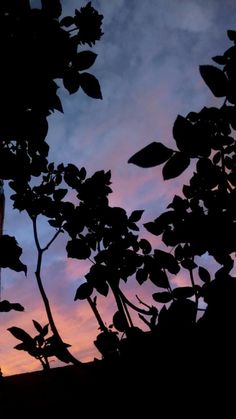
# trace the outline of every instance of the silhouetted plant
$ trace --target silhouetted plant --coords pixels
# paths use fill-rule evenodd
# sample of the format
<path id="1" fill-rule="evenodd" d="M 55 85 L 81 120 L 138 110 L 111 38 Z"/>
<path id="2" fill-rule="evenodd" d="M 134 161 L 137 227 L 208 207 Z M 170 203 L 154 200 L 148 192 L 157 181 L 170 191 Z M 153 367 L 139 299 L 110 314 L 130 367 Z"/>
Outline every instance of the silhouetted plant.
<path id="1" fill-rule="evenodd" d="M 235 236 L 236 216 L 235 206 L 236 144 L 233 134 L 236 127 L 236 98 L 235 94 L 236 78 L 235 68 L 236 40 L 236 32 L 229 30 L 228 37 L 235 43 L 224 54 L 213 58 L 216 63 L 223 66 L 223 70 L 217 67 L 209 65 L 200 66 L 200 74 L 214 95 L 224 99 L 221 107 L 204 108 L 199 112 L 191 112 L 185 117 L 179 115 L 174 123 L 173 136 L 178 150 L 171 149 L 160 143 L 152 142 L 130 158 L 128 162 L 143 167 L 152 167 L 165 163 L 162 171 L 164 180 L 178 177 L 191 164 L 196 163 L 195 169 L 188 185 L 183 185 L 182 196 L 175 196 L 167 211 L 151 222 L 146 223 L 144 227 L 154 235 L 162 235 L 163 244 L 171 247 L 171 254 L 158 250 L 154 250 L 154 258 L 157 264 L 154 268 L 146 265 L 150 280 L 152 275 L 157 286 L 163 290 L 153 294 L 154 300 L 161 304 L 171 303 L 167 311 L 164 304 L 159 323 L 164 324 L 168 327 L 174 326 L 193 325 L 197 320 L 197 313 L 201 308 L 198 301 L 203 298 L 207 306 L 204 314 L 198 323 L 198 327 L 206 327 L 211 337 L 223 336 L 231 338 L 230 328 L 235 327 L 236 313 L 230 300 L 235 300 L 235 278 L 229 274 L 234 266 L 233 258 L 236 248 Z M 190 286 L 171 289 L 170 282 L 166 275 L 166 270 L 175 275 L 181 267 L 189 271 Z M 196 257 L 200 257 L 207 253 L 221 266 L 212 277 L 205 267 L 199 266 Z"/>
<path id="2" fill-rule="evenodd" d="M 65 343 L 58 342 L 54 335 L 47 337 L 49 331 L 48 326 L 50 325 L 41 326 L 35 319 L 33 322 L 34 326 L 38 333 L 36 336 L 32 337 L 26 332 L 22 329 L 17 327 L 12 327 L 8 329 L 11 334 L 17 339 L 21 341 L 22 343 L 16 345 L 14 348 L 18 350 L 22 350 L 26 351 L 30 355 L 39 360 L 44 370 L 50 369 L 50 366 L 48 358 L 54 356 L 63 361 L 64 361 L 64 351 L 62 346 L 67 347 L 71 346 Z"/>
<path id="3" fill-rule="evenodd" d="M 90 2 L 79 10 L 75 9 L 75 15 L 60 19 L 62 11 L 61 1 L 41 0 L 41 8 L 31 8 L 30 0 L 9 1 L 1 1 L 0 10 L 0 36 L 2 64 L 1 69 L 2 84 L 0 109 L 1 113 L 0 140 L 0 179 L 9 182 L 9 186 L 15 191 L 15 197 L 21 205 L 14 205 L 20 210 L 33 206 L 29 212 L 33 225 L 34 237 L 38 253 L 36 276 L 37 282 L 44 302 L 50 325 L 55 337 L 67 354 L 68 361 L 77 362 L 75 358 L 68 352 L 61 339 L 55 325 L 48 300 L 44 290 L 40 274 L 43 253 L 55 239 L 60 231 L 57 231 L 55 235 L 45 248 L 41 248 L 39 241 L 36 222 L 39 214 L 47 213 L 49 204 L 46 195 L 46 191 L 41 191 L 41 201 L 36 203 L 33 196 L 27 195 L 25 188 L 32 178 L 43 176 L 47 179 L 51 175 L 47 159 L 49 147 L 45 141 L 48 129 L 47 117 L 56 110 L 63 112 L 62 104 L 57 93 L 59 88 L 54 79 L 60 79 L 70 94 L 77 92 L 80 86 L 87 95 L 96 98 L 102 98 L 99 82 L 93 75 L 84 71 L 90 68 L 96 60 L 96 54 L 91 51 L 79 51 L 84 44 L 91 46 L 102 37 L 101 25 L 103 17 L 92 6 Z M 1 246 L 0 253 L 0 268 L 8 267 L 18 271 L 26 271 L 26 267 L 19 259 L 21 251 L 14 237 L 3 235 L 0 239 Z M 1 306 L 1 311 L 9 311 L 9 309 L 22 310 L 20 305 L 2 301 Z M 55 203 L 63 197 L 60 190 L 55 198 Z"/>
<path id="4" fill-rule="evenodd" d="M 81 87 L 90 97 L 101 98 L 100 86 L 96 78 L 85 71 L 93 65 L 97 55 L 90 51 L 77 52 L 78 47 L 86 43 L 91 47 L 101 36 L 101 16 L 93 8 L 90 2 L 72 17 L 68 16 L 59 21 L 61 10 L 60 1 L 42 0 L 42 9 L 30 9 L 30 2 L 2 2 L 0 8 L 0 39 L 3 44 L 3 73 L 5 82 L 2 94 L 2 121 L 0 129 L 0 178 L 7 180 L 15 193 L 11 197 L 17 210 L 27 212 L 32 224 L 37 253 L 36 279 L 45 307 L 52 335 L 47 339 L 48 326 L 43 327 L 34 321 L 38 334 L 34 339 L 21 329 L 13 327 L 9 331 L 22 342 L 16 347 L 39 359 L 44 369 L 49 367 L 48 357 L 54 355 L 65 362 L 79 363 L 69 352 L 56 327 L 49 302 L 42 283 L 41 271 L 44 254 L 62 232 L 69 235 L 66 247 L 68 257 L 91 261 L 91 268 L 76 293 L 75 300 L 87 300 L 97 320 L 100 331 L 94 344 L 105 358 L 120 354 L 131 359 L 134 353 L 148 354 L 151 347 L 163 354 L 178 339 L 180 353 L 199 339 L 214 345 L 219 335 L 227 343 L 232 338 L 231 329 L 235 327 L 236 313 L 234 306 L 236 290 L 235 279 L 230 273 L 234 266 L 236 222 L 236 144 L 232 133 L 236 128 L 236 75 L 235 71 L 236 31 L 228 31 L 228 36 L 235 44 L 222 55 L 212 59 L 224 69 L 208 65 L 200 66 L 201 76 L 215 96 L 224 98 L 221 107 L 204 108 L 199 112 L 191 112 L 185 117 L 178 115 L 172 130 L 177 149 L 172 149 L 159 142 L 151 143 L 131 157 L 129 162 L 144 168 L 163 164 L 163 179 L 167 180 L 179 177 L 191 164 L 194 171 L 188 185 L 183 185 L 181 196 L 175 195 L 165 212 L 144 226 L 149 232 L 162 238 L 163 245 L 172 248 L 153 249 L 149 241 L 138 236 L 138 225 L 144 210 L 135 210 L 128 216 L 124 208 L 110 207 L 108 197 L 111 192 L 111 173 L 100 170 L 88 178 L 85 168 L 78 168 L 72 164 L 55 166 L 47 161 L 48 147 L 45 141 L 47 130 L 47 117 L 55 110 L 63 111 L 57 92 L 58 88 L 54 80 L 59 77 L 70 94 L 76 92 Z M 159 306 L 150 306 L 137 297 L 138 303 L 131 302 L 121 289 L 122 281 L 126 282 L 134 275 L 140 287 L 148 280 L 158 288 L 152 298 Z M 1 236 L 0 266 L 26 272 L 26 266 L 20 261 L 21 251 L 14 237 Z M 109 292 L 113 295 L 116 306 L 111 325 L 107 326 L 100 314 L 97 305 L 97 293 L 107 297 Z M 44 247 L 39 241 L 38 220 L 41 215 L 47 219 L 53 230 L 52 237 Z M 182 268 L 189 273 L 189 286 L 173 287 L 172 279 Z M 206 253 L 222 266 L 213 275 L 199 261 Z M 132 310 L 136 311 L 149 330 L 146 334 L 133 323 Z M 21 305 L 2 301 L 2 308 L 21 310 Z M 69 188 L 75 193 L 78 201 L 65 201 Z M 207 308 L 198 321 L 203 299 Z M 113 328 L 126 337 L 122 340 Z"/>

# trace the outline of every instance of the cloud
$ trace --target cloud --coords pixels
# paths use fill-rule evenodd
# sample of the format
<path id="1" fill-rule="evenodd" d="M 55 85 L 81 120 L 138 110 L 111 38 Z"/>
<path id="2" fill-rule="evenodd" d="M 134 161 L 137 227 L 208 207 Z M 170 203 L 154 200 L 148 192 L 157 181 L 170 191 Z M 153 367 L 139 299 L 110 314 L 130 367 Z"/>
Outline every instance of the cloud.
<path id="1" fill-rule="evenodd" d="M 169 8 L 169 13 L 167 13 L 167 22 L 169 23 L 169 27 L 173 29 L 177 29 L 195 33 L 203 33 L 207 31 L 211 30 L 213 24 L 213 20 L 215 13 L 215 9 L 210 6 L 205 2 L 203 3 L 202 1 L 190 2 L 187 0 L 180 0 L 178 3 L 178 7 L 173 7 L 173 1 L 167 1 L 167 8 Z"/>

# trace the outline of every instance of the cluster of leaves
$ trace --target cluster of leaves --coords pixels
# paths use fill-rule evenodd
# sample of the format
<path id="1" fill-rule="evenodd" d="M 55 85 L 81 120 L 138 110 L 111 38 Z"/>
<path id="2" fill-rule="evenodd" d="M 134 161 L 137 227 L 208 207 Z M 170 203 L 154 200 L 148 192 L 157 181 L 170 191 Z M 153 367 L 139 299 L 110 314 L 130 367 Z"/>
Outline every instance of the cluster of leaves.
<path id="1" fill-rule="evenodd" d="M 152 167 L 163 163 L 163 179 L 170 179 L 179 176 L 191 162 L 196 162 L 196 168 L 188 185 L 183 185 L 182 196 L 175 196 L 165 212 L 151 222 L 143 225 L 153 235 L 161 235 L 163 243 L 173 249 L 171 253 L 162 249 L 153 249 L 148 241 L 138 236 L 139 227 L 137 225 L 143 214 L 142 210 L 133 211 L 129 217 L 123 208 L 109 206 L 108 196 L 111 191 L 110 172 L 98 171 L 91 178 L 86 178 L 86 170 L 70 164 L 66 166 L 61 164 L 55 168 L 53 164 L 49 164 L 40 184 L 32 187 L 28 182 L 12 182 L 11 187 L 17 192 L 12 197 L 15 209 L 26 210 L 32 220 L 40 214 L 47 217 L 50 225 L 58 231 L 68 232 L 69 238 L 66 248 L 68 256 L 79 260 L 90 259 L 92 265 L 85 277 L 85 282 L 79 286 L 75 296 L 75 300 L 87 299 L 98 321 L 101 331 L 95 343 L 103 355 L 117 351 L 120 346 L 117 334 L 105 326 L 92 299 L 93 292 L 107 296 L 110 290 L 114 297 L 117 307 L 113 317 L 113 325 L 116 330 L 130 336 L 131 331 L 137 331 L 127 308 L 137 311 L 139 316 L 152 331 L 165 327 L 191 328 L 196 324 L 199 305 L 199 300 L 203 298 L 208 305 L 200 324 L 213 318 L 212 307 L 216 307 L 217 293 L 223 289 L 227 292 L 234 287 L 234 278 L 229 274 L 234 265 L 232 256 L 236 249 L 234 239 L 236 215 L 235 210 L 235 163 L 236 147 L 232 132 L 234 128 L 235 104 L 227 96 L 221 108 L 203 108 L 199 113 L 191 112 L 185 117 L 178 115 L 173 128 L 173 135 L 178 150 L 173 150 L 160 143 L 152 143 L 131 157 L 130 162 L 142 167 Z M 151 281 L 158 289 L 153 295 L 154 301 L 163 305 L 159 313 L 157 307 L 147 305 L 140 301 L 145 308 L 136 305 L 127 299 L 120 287 L 121 281 L 125 282 L 134 275 L 139 285 L 143 285 L 147 281 Z M 221 265 L 213 279 L 205 267 L 197 265 L 196 258 L 208 253 Z M 199 69 L 213 92 L 213 84 L 219 87 L 220 77 L 213 76 L 221 70 L 202 65 Z M 189 272 L 190 285 L 172 288 L 171 277 L 179 273 L 182 268 Z M 75 191 L 78 199 L 78 205 L 64 201 L 69 187 Z M 228 72 L 230 58 L 222 74 L 228 78 L 228 84 L 235 82 Z M 68 188 L 61 187 L 63 182 Z"/>
<path id="2" fill-rule="evenodd" d="M 85 277 L 86 281 L 77 290 L 75 299 L 89 299 L 94 291 L 106 297 L 110 289 L 114 295 L 118 309 L 113 316 L 113 323 L 116 329 L 121 332 L 127 332 L 130 326 L 130 321 L 126 319 L 126 306 L 131 304 L 120 290 L 120 280 L 125 282 L 135 273 L 140 285 L 148 278 L 147 265 L 152 272 L 158 266 L 160 277 L 157 281 L 150 272 L 152 282 L 160 284 L 168 280 L 164 270 L 167 266 L 172 273 L 177 273 L 178 265 L 174 264 L 172 256 L 156 250 L 154 255 L 150 255 L 152 248 L 147 240 L 139 237 L 137 233 L 139 229 L 137 223 L 141 218 L 143 210 L 133 211 L 129 217 L 124 209 L 110 206 L 108 196 L 112 191 L 110 187 L 111 172 L 97 171 L 89 179 L 84 168 L 79 169 L 74 165 L 70 164 L 66 165 L 61 164 L 56 167 L 52 162 L 47 167 L 47 172 L 40 177 L 38 184 L 19 180 L 10 182 L 10 187 L 16 191 L 11 197 L 14 202 L 13 207 L 21 211 L 26 211 L 33 222 L 36 222 L 38 215 L 46 217 L 50 225 L 55 231 L 54 238 L 61 232 L 67 233 L 69 237 L 66 247 L 68 257 L 80 260 L 89 259 L 94 263 Z M 116 332 L 113 332 L 99 323 L 102 333 L 95 345 L 105 353 L 109 352 L 107 347 L 113 349 L 117 340 Z M 135 308 L 141 315 L 147 315 L 156 319 L 157 309 L 153 307 L 144 310 Z M 67 193 L 69 189 L 74 191 L 78 200 L 73 202 L 66 201 Z M 104 343 L 105 349 L 100 348 Z M 47 249 L 48 245 L 40 251 Z"/>
<path id="3" fill-rule="evenodd" d="M 61 183 L 60 178 L 63 166 L 57 170 L 56 178 L 53 177 L 53 170 L 47 159 L 49 147 L 45 140 L 48 130 L 47 118 L 54 111 L 64 112 L 58 92 L 59 87 L 57 80 L 71 94 L 77 92 L 80 87 L 89 97 L 102 99 L 99 82 L 94 76 L 86 71 L 94 64 L 97 55 L 90 50 L 81 50 L 86 43 L 91 48 L 102 36 L 101 26 L 103 18 L 92 6 L 90 2 L 79 10 L 75 10 L 74 16 L 61 17 L 62 13 L 61 0 L 41 0 L 41 7 L 32 9 L 30 0 L 2 0 L 0 6 L 0 46 L 2 62 L 1 69 L 1 93 L 0 110 L 1 114 L 0 135 L 0 179 L 9 182 L 9 186 L 14 190 L 15 208 L 21 210 L 26 209 L 31 219 L 35 220 L 39 214 L 54 218 L 54 222 L 60 223 L 65 213 L 70 211 L 73 206 L 60 204 L 65 191 L 52 189 L 57 185 Z M 0 268 L 8 267 L 18 272 L 23 270 L 26 274 L 26 266 L 20 261 L 21 251 L 15 238 L 5 235 L 0 238 Z M 24 309 L 18 304 L 5 301 L 1 301 L 1 311 L 20 310 Z M 34 178 L 43 176 L 44 180 L 38 189 L 33 189 L 29 186 Z M 50 308 L 41 284 L 42 295 L 49 314 Z M 38 242 L 36 242 L 39 253 L 38 265 L 40 269 L 42 253 Z M 70 164 L 64 176 L 70 178 Z M 59 338 L 54 327 L 54 338 Z M 38 275 L 37 279 L 38 285 L 42 278 Z M 53 197 L 49 198 L 52 191 Z"/>
<path id="4" fill-rule="evenodd" d="M 81 46 L 85 44 L 92 45 L 102 36 L 101 28 L 102 16 L 92 7 L 90 2 L 84 7 L 75 11 L 75 17 L 67 17 L 60 20 L 62 10 L 60 1 L 43 0 L 41 9 L 31 8 L 29 0 L 21 0 L 17 2 L 13 0 L 1 2 L 0 11 L 0 38 L 2 65 L 1 70 L 1 99 L 0 108 L 1 116 L 0 139 L 0 178 L 8 180 L 24 176 L 28 180 L 32 176 L 38 176 L 45 170 L 47 163 L 48 146 L 45 141 L 48 129 L 47 117 L 54 111 L 64 112 L 57 92 L 59 87 L 54 80 L 62 80 L 65 87 L 70 93 L 74 93 L 81 87 L 87 95 L 96 98 L 102 98 L 99 83 L 94 76 L 84 71 L 92 66 L 97 56 L 93 51 L 80 51 Z M 71 30 L 67 29 L 72 25 L 74 26 Z"/>
<path id="5" fill-rule="evenodd" d="M 0 39 L 2 43 L 4 81 L 2 99 L 3 122 L 0 128 L 0 177 L 7 180 L 14 193 L 11 197 L 17 210 L 27 212 L 33 223 L 35 240 L 38 253 L 36 276 L 44 301 L 53 335 L 47 339 L 48 326 L 43 327 L 34 321 L 38 334 L 34 339 L 20 328 L 9 328 L 10 332 L 23 343 L 16 346 L 40 360 L 44 368 L 48 368 L 48 357 L 54 355 L 66 362 L 65 349 L 68 345 L 64 344 L 56 330 L 42 284 L 40 273 L 43 254 L 62 231 L 69 235 L 66 247 L 68 257 L 80 260 L 90 259 L 92 266 L 75 294 L 75 300 L 87 299 L 101 328 L 95 344 L 104 357 L 112 353 L 127 352 L 127 346 L 120 342 L 116 330 L 126 335 L 129 350 L 135 350 L 143 339 L 143 332 L 133 324 L 130 310 L 135 310 L 154 335 L 160 336 L 163 330 L 174 331 L 195 329 L 196 324 L 202 329 L 234 324 L 236 314 L 233 305 L 236 290 L 235 278 L 229 274 L 234 265 L 236 212 L 235 204 L 236 168 L 236 145 L 234 137 L 236 109 L 236 77 L 235 72 L 236 32 L 230 30 L 227 35 L 235 44 L 222 56 L 213 57 L 216 63 L 223 66 L 223 70 L 214 66 L 200 66 L 200 72 L 204 80 L 215 96 L 225 98 L 222 107 L 203 108 L 200 112 L 191 112 L 185 117 L 178 115 L 173 127 L 173 135 L 177 149 L 172 149 L 159 142 L 153 142 L 130 158 L 129 162 L 142 167 L 152 167 L 163 164 L 163 180 L 171 179 L 181 175 L 190 164 L 196 165 L 189 184 L 183 186 L 181 196 L 175 195 L 166 212 L 143 226 L 151 233 L 157 236 L 161 235 L 163 244 L 172 248 L 171 252 L 161 249 L 153 249 L 150 243 L 138 235 L 139 228 L 137 224 L 142 216 L 143 210 L 135 210 L 128 216 L 123 208 L 109 206 L 108 196 L 111 191 L 111 172 L 99 171 L 88 177 L 85 169 L 71 164 L 55 166 L 47 161 L 48 147 L 45 142 L 48 115 L 55 110 L 63 111 L 54 79 L 61 79 L 69 93 L 74 93 L 81 87 L 90 97 L 101 98 L 100 86 L 94 77 L 85 71 L 95 62 L 96 55 L 90 51 L 77 52 L 78 47 L 87 43 L 90 47 L 102 36 L 101 25 L 102 18 L 89 3 L 72 17 L 67 16 L 60 20 L 61 10 L 60 1 L 42 0 L 42 9 L 31 9 L 29 1 L 2 1 L 0 8 Z M 121 283 L 134 276 L 140 286 L 149 281 L 158 288 L 152 297 L 161 307 L 150 306 L 139 299 L 139 306 L 130 301 L 121 290 Z M 27 269 L 20 260 L 21 250 L 13 237 L 1 236 L 0 265 L 20 271 Z M 116 306 L 111 327 L 107 327 L 99 314 L 94 293 L 107 296 L 109 292 L 113 294 Z M 55 232 L 52 238 L 43 249 L 39 243 L 36 221 L 39 216 L 45 216 Z M 221 266 L 212 277 L 206 268 L 198 264 L 196 259 L 208 253 Z M 183 269 L 188 270 L 190 286 L 173 288 L 171 279 Z M 201 321 L 197 321 L 200 299 L 204 299 L 207 307 Z M 69 190 L 73 191 L 78 201 L 65 201 Z M 31 177 L 38 177 L 38 183 L 32 182 Z M 227 304 L 222 303 L 222 295 L 226 296 Z"/>
<path id="6" fill-rule="evenodd" d="M 236 98 L 235 94 L 236 78 L 235 69 L 236 45 L 236 32 L 230 30 L 227 35 L 235 44 L 222 55 L 212 58 L 216 63 L 223 66 L 223 70 L 217 67 L 209 65 L 200 66 L 200 74 L 212 92 L 217 97 L 225 97 L 222 107 L 203 108 L 200 112 L 191 112 L 185 117 L 178 115 L 173 127 L 173 136 L 178 150 L 171 149 L 158 142 L 151 143 L 130 158 L 128 162 L 143 167 L 153 167 L 164 163 L 162 171 L 164 180 L 178 177 L 192 163 L 196 167 L 188 185 L 183 185 L 181 196 L 175 196 L 167 211 L 162 214 L 153 221 L 147 223 L 143 226 L 151 233 L 157 236 L 161 234 L 163 243 L 172 248 L 173 256 L 169 253 L 167 258 L 173 258 L 177 266 L 188 270 L 190 277 L 190 287 L 179 287 L 171 290 L 167 281 L 157 285 L 166 291 L 153 293 L 154 300 L 160 303 L 172 302 L 168 310 L 164 309 L 164 315 L 160 317 L 161 322 L 168 317 L 168 325 L 171 317 L 175 324 L 179 316 L 183 325 L 189 318 L 189 323 L 195 323 L 197 310 L 199 306 L 199 298 L 203 297 L 208 306 L 199 324 L 203 325 L 214 319 L 214 326 L 219 325 L 219 318 L 228 319 L 228 325 L 235 321 L 235 314 L 230 303 L 228 309 L 221 299 L 227 295 L 228 300 L 235 297 L 235 278 L 229 274 L 234 265 L 234 256 L 236 249 L 235 239 L 236 213 L 235 200 L 236 188 L 236 143 L 234 137 L 236 109 Z M 195 256 L 201 256 L 207 253 L 221 266 L 212 279 L 206 268 L 197 265 Z M 194 274 L 198 268 L 198 272 L 194 279 Z M 156 270 L 156 278 L 160 276 Z"/>
<path id="7" fill-rule="evenodd" d="M 57 341 L 54 335 L 47 337 L 49 330 L 49 325 L 42 326 L 35 320 L 33 320 L 34 327 L 38 332 L 36 336 L 32 337 L 26 332 L 22 329 L 17 327 L 12 327 L 8 329 L 11 334 L 17 339 L 22 342 L 15 346 L 15 349 L 20 350 L 26 351 L 30 355 L 40 361 L 42 366 L 45 370 L 49 369 L 49 363 L 48 358 L 54 356 L 64 361 L 63 352 L 61 347 L 62 343 Z M 70 345 L 63 343 L 64 347 L 69 347 Z"/>

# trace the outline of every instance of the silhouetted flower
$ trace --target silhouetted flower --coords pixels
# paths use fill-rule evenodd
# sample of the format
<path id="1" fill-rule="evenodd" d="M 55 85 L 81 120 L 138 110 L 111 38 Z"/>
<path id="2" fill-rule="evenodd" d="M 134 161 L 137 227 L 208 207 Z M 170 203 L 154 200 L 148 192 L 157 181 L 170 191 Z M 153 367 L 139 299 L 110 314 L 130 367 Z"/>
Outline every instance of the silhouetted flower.
<path id="1" fill-rule="evenodd" d="M 90 46 L 100 39 L 103 34 L 101 30 L 101 26 L 103 18 L 103 15 L 100 15 L 91 5 L 89 1 L 85 7 L 81 7 L 80 11 L 75 10 L 75 19 L 74 17 L 75 24 L 79 30 L 78 36 L 81 44 L 85 44 L 86 42 Z"/>

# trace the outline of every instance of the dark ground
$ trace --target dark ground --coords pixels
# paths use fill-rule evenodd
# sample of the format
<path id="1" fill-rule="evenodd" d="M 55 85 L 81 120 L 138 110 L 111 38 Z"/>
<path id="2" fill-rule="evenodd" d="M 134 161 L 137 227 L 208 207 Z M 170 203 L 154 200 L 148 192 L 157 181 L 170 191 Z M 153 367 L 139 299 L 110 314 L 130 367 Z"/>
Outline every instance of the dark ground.
<path id="1" fill-rule="evenodd" d="M 185 364 L 177 368 L 173 360 L 169 359 L 169 365 L 165 364 L 168 360 L 160 359 L 155 365 L 146 360 L 141 363 L 136 360 L 125 362 L 119 360 L 106 362 L 100 361 L 85 364 L 81 367 L 69 366 L 52 369 L 48 372 L 41 371 L 4 377 L 0 384 L 0 417 L 6 418 L 14 416 L 18 418 L 39 417 L 63 417 L 67 418 L 76 417 L 88 418 L 96 416 L 100 418 L 126 417 L 161 418 L 171 417 L 182 418 L 205 417 L 207 413 L 210 419 L 216 412 L 218 417 L 223 419 L 235 416 L 235 374 L 229 370 L 219 369 L 219 363 L 204 364 L 203 368 Z"/>

